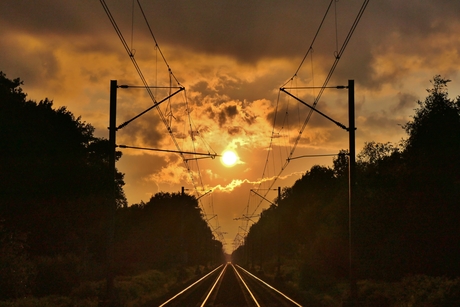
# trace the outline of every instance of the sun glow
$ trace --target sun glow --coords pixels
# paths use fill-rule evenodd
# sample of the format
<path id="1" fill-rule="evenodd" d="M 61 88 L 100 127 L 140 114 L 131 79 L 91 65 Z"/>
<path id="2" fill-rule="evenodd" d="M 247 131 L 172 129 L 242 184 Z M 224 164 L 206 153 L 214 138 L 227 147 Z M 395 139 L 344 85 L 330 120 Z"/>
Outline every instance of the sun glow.
<path id="1" fill-rule="evenodd" d="M 236 164 L 239 158 L 235 152 L 231 150 L 227 150 L 222 154 L 221 161 L 225 166 L 230 167 Z"/>

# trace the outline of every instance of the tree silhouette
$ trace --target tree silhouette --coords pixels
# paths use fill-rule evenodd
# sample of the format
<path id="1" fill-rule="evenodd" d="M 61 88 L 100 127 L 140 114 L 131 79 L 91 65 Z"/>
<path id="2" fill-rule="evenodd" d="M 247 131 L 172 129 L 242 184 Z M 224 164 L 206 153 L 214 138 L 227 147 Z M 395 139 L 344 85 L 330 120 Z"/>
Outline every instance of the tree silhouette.
<path id="1" fill-rule="evenodd" d="M 443 79 L 438 75 L 432 80 L 433 88 L 428 90 L 429 96 L 423 101 L 418 101 L 419 106 L 412 121 L 403 126 L 409 135 L 405 143 L 405 149 L 403 155 L 405 162 L 404 186 L 408 197 L 405 201 L 407 213 L 407 226 L 404 230 L 405 234 L 403 239 L 412 241 L 406 245 L 419 252 L 416 261 L 412 261 L 413 271 L 425 271 L 432 274 L 444 274 L 449 275 L 460 270 L 459 264 L 455 259 L 460 251 L 457 243 L 460 238 L 460 229 L 458 221 L 460 217 L 459 203 L 460 191 L 460 162 L 458 158 L 460 154 L 460 97 L 453 101 L 448 98 L 447 84 L 451 80 Z"/>
<path id="2" fill-rule="evenodd" d="M 207 223 L 203 220 L 201 210 L 195 197 L 185 194 L 160 192 L 156 194 L 146 203 L 142 203 L 123 208 L 119 208 L 117 214 L 118 235 L 117 250 L 118 263 L 121 270 L 130 271 L 142 268 L 168 268 L 186 265 L 206 265 L 213 261 L 220 261 L 220 255 L 222 251 L 222 245 L 213 238 L 212 232 Z"/>
<path id="3" fill-rule="evenodd" d="M 82 251 L 90 247 L 100 249 L 99 234 L 103 232 L 98 228 L 106 212 L 106 199 L 110 189 L 109 172 L 107 160 L 108 154 L 108 141 L 93 136 L 94 128 L 89 124 L 83 122 L 64 107 L 54 109 L 52 101 L 45 99 L 37 103 L 27 99 L 21 88 L 22 82 L 19 78 L 10 80 L 0 71 L 0 158 L 2 162 L 0 166 L 0 215 L 5 223 L 5 227 L 28 233 L 28 243 L 32 254 L 50 255 Z M 118 199 L 120 204 L 126 203 L 122 188 L 124 175 L 117 173 Z"/>

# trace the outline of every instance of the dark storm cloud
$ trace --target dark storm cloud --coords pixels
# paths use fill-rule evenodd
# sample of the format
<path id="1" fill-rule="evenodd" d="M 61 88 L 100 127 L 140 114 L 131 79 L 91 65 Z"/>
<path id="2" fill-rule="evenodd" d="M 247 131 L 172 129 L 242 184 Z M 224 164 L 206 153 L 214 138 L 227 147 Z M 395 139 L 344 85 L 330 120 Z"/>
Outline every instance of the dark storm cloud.
<path id="1" fill-rule="evenodd" d="M 233 127 L 229 127 L 227 130 L 228 134 L 231 135 L 239 135 L 242 131 L 243 130 L 242 127 L 238 127 L 237 126 Z"/>
<path id="2" fill-rule="evenodd" d="M 230 105 L 232 106 L 227 106 L 223 107 L 223 108 L 219 114 L 218 119 L 219 126 L 221 127 L 225 124 L 226 124 L 228 119 L 233 119 L 237 114 L 238 116 L 238 110 L 236 105 Z"/>
<path id="3" fill-rule="evenodd" d="M 378 78 L 375 77 L 375 72 L 373 66 L 374 60 L 374 56 L 371 51 L 372 51 L 369 41 L 363 40 L 351 41 L 348 52 L 346 51 L 343 56 L 343 60 L 340 61 L 340 69 L 336 70 L 332 79 L 329 84 L 332 85 L 346 85 L 348 79 L 360 80 L 360 85 L 373 89 L 380 89 L 384 81 L 390 80 L 390 78 L 396 76 L 385 76 L 387 80 L 382 80 L 382 77 Z M 330 57 L 327 63 L 332 64 L 334 60 Z"/>
<path id="4" fill-rule="evenodd" d="M 18 44 L 17 42 L 4 35 L 0 35 L 0 46 L 6 46 L 1 50 L 0 59 L 1 70 L 8 72 L 14 72 L 15 76 L 8 76 L 13 78 L 20 77 L 28 85 L 33 85 L 40 82 L 44 79 L 52 78 L 59 70 L 60 66 L 53 51 L 50 52 L 47 48 L 49 46 L 37 46 L 31 50 L 22 48 Z"/>
<path id="5" fill-rule="evenodd" d="M 265 58 L 284 57 L 297 59 L 305 54 L 312 40 L 329 3 L 327 1 L 319 2 L 303 1 L 299 0 L 287 2 L 283 1 L 218 1 L 200 0 L 191 2 L 186 0 L 181 1 L 153 2 L 144 4 L 144 9 L 150 18 L 151 23 L 160 42 L 169 44 L 204 53 L 226 55 L 245 63 L 253 63 Z M 338 18 L 341 35 L 340 40 L 344 38 L 363 1 L 337 2 Z M 335 45 L 335 38 L 334 7 L 333 5 L 320 35 L 327 38 L 318 44 L 331 46 Z"/>
<path id="6" fill-rule="evenodd" d="M 183 0 L 163 2 L 160 4 L 150 3 L 145 7 L 157 17 L 151 21 L 158 27 L 164 26 L 169 30 L 168 36 L 164 36 L 160 39 L 176 44 L 181 44 L 200 52 L 229 55 L 245 62 L 253 61 L 261 57 L 283 54 L 286 50 L 295 50 L 295 44 L 299 47 L 298 42 L 291 41 L 292 33 L 300 34 L 307 29 L 305 22 L 299 24 L 302 15 L 307 15 L 311 8 L 305 1 L 295 1 L 288 5 L 281 1 L 272 1 L 268 3 L 264 1 L 208 1 L 204 0 L 192 1 Z"/>
<path id="7" fill-rule="evenodd" d="M 408 120 L 404 118 L 398 117 L 391 117 L 387 111 L 379 111 L 371 114 L 367 116 L 366 123 L 366 128 L 367 133 L 372 133 L 372 135 L 362 135 L 362 138 L 368 140 L 375 140 L 375 136 L 387 138 L 387 135 L 396 135 L 401 134 L 402 130 L 402 126 L 406 124 Z M 366 132 L 362 131 L 358 132 L 362 134 Z"/>
<path id="8" fill-rule="evenodd" d="M 196 83 L 190 87 L 190 90 L 195 92 L 199 92 L 201 95 L 201 97 L 211 96 L 215 94 L 215 91 L 213 90 L 209 87 L 209 83 L 205 81 L 198 81 L 200 82 Z"/>
<path id="9" fill-rule="evenodd" d="M 84 34 L 96 31 L 100 28 L 96 26 L 99 22 L 104 13 L 102 7 L 99 2 L 86 0 L 78 1 L 68 1 L 48 0 L 40 1 L 14 0 L 5 0 L 0 3 L 0 9 L 3 21 L 0 24 L 7 25 L 10 30 L 18 30 L 39 35 L 44 34 L 72 35 L 77 34 Z"/>
<path id="10" fill-rule="evenodd" d="M 234 106 L 228 106 L 224 108 L 224 111 L 227 116 L 228 117 L 232 118 L 236 116 L 238 113 L 238 111 L 237 107 L 233 105 Z"/>
<path id="11" fill-rule="evenodd" d="M 135 149 L 119 149 L 123 152 L 123 157 L 117 162 L 120 167 L 125 169 L 129 169 L 125 176 L 138 180 L 148 177 L 152 173 L 159 171 L 164 164 L 165 164 L 166 158 L 173 160 L 177 160 L 177 156 L 173 155 L 153 155 L 143 152 L 138 155 L 128 155 Z"/>
<path id="12" fill-rule="evenodd" d="M 226 113 L 222 111 L 219 113 L 218 120 L 219 126 L 221 127 L 225 124 L 227 119 L 225 114 Z"/>
<path id="13" fill-rule="evenodd" d="M 390 0 L 375 5 L 373 10 L 371 10 L 372 16 L 376 22 L 388 31 L 397 31 L 404 35 L 411 36 L 416 35 L 421 36 L 425 36 L 431 33 L 443 33 L 448 26 L 451 18 L 456 18 L 460 9 L 460 3 L 457 1 L 444 0 L 438 1 L 408 1 Z M 383 18 L 384 15 L 387 19 Z"/>
<path id="14" fill-rule="evenodd" d="M 163 139 L 167 137 L 168 133 L 167 129 L 162 121 L 157 117 L 156 111 L 149 114 L 145 115 L 138 118 L 136 120 L 119 130 L 117 137 L 120 141 L 127 142 L 123 145 L 125 145 L 154 148 L 159 148 L 161 143 Z M 127 118 L 132 119 L 129 115 Z"/>
<path id="15" fill-rule="evenodd" d="M 280 78 L 279 71 L 272 70 L 274 71 L 269 71 L 265 74 L 258 76 L 251 80 L 246 80 L 237 76 L 232 76 L 233 78 L 224 75 L 219 77 L 215 89 L 218 94 L 229 97 L 235 100 L 244 101 L 244 100 L 253 101 L 260 99 L 276 100 L 276 94 L 275 90 L 279 88 L 280 84 L 285 81 Z M 282 77 L 287 77 L 291 72 L 286 70 L 286 74 Z"/>
<path id="16" fill-rule="evenodd" d="M 248 110 L 245 109 L 242 111 L 243 119 L 248 125 L 251 125 L 255 123 L 258 117 L 258 115 L 253 114 L 248 111 Z"/>
<path id="17" fill-rule="evenodd" d="M 287 94 L 281 93 L 277 111 L 277 115 L 274 110 L 266 115 L 266 121 L 275 125 L 276 130 L 283 129 L 298 129 L 298 126 L 286 126 L 286 117 L 288 117 L 291 121 L 299 123 L 303 123 L 305 118 L 306 119 L 309 115 L 312 110 L 308 107 L 297 101 L 290 99 Z M 315 98 L 314 96 L 307 94 L 302 94 L 304 95 L 299 95 L 301 100 L 311 106 L 313 105 Z M 324 103 L 319 109 L 324 112 Z M 276 121 L 274 121 L 276 115 Z"/>
<path id="18" fill-rule="evenodd" d="M 328 5 L 327 1 L 318 2 L 306 1 L 212 1 L 200 0 L 191 2 L 184 0 L 144 4 L 151 17 L 152 23 L 158 29 L 162 28 L 167 30 L 158 36 L 163 41 L 206 53 L 229 55 L 243 62 L 252 62 L 268 57 L 300 57 L 306 52 L 324 13 Z M 448 25 L 447 20 L 439 19 L 433 24 L 434 16 L 444 14 L 451 17 L 460 9 L 457 1 L 394 1 L 371 2 L 357 31 L 363 35 L 354 38 L 355 42 L 359 40 L 379 42 L 390 33 L 396 31 L 403 35 L 426 34 L 433 32 L 441 32 L 444 26 Z M 345 37 L 363 1 L 337 1 L 338 31 L 339 46 Z M 335 48 L 334 15 L 333 7 L 318 38 L 323 39 L 328 36 L 328 40 L 319 40 L 318 45 L 326 44 Z M 356 53 L 369 52 L 367 44 L 355 49 Z M 328 52 L 332 55 L 334 48 Z"/>
<path id="19" fill-rule="evenodd" d="M 393 109 L 392 111 L 397 112 L 403 111 L 409 109 L 414 109 L 416 105 L 418 99 L 415 95 L 407 93 L 401 93 L 401 92 L 397 94 L 397 98 L 398 100 L 397 104 Z"/>
<path id="20" fill-rule="evenodd" d="M 217 54 L 230 56 L 242 62 L 251 63 L 267 58 L 281 57 L 290 58 L 296 61 L 306 53 L 328 5 L 328 1 L 317 2 L 300 0 L 290 1 L 239 1 L 182 0 L 178 1 L 140 1 L 161 47 L 165 44 L 210 54 Z M 372 64 L 375 56 L 371 48 L 375 49 L 389 43 L 386 39 L 391 33 L 398 33 L 403 38 L 423 37 L 435 33 L 441 33 L 450 26 L 452 18 L 457 19 L 456 14 L 460 9 L 459 1 L 405 1 L 393 0 L 370 3 L 353 38 L 345 53 L 346 57 L 355 60 L 342 63 L 344 70 L 342 74 L 363 80 L 363 84 L 370 87 L 376 87 L 384 81 L 388 82 L 393 76 L 387 76 L 384 80 L 374 79 Z M 74 39 L 75 50 L 107 50 L 119 42 L 99 1 L 65 1 L 51 0 L 43 1 L 7 0 L 0 3 L 0 27 L 5 29 L 39 35 L 56 35 Z M 335 1 L 314 46 L 315 51 L 332 57 L 336 49 L 336 39 L 340 47 L 363 1 Z M 127 40 L 131 39 L 132 9 L 132 1 L 106 0 L 107 4 Z M 150 35 L 136 6 L 134 23 L 136 28 L 135 39 L 147 39 Z M 335 34 L 335 5 L 337 9 L 338 32 Z M 250 92 L 242 89 L 245 94 Z M 117 50 L 122 51 L 119 45 Z"/>
<path id="21" fill-rule="evenodd" d="M 213 111 L 212 107 L 207 107 L 205 110 L 206 113 L 209 119 L 214 120 L 216 116 L 215 112 Z"/>
<path id="22" fill-rule="evenodd" d="M 435 39 L 443 37 L 459 24 L 455 17 L 460 9 L 460 1 L 405 1 L 393 0 L 373 3 L 371 2 L 361 22 L 355 33 L 345 54 L 346 58 L 340 64 L 341 71 L 337 71 L 335 78 L 348 76 L 360 81 L 361 85 L 373 89 L 380 89 L 385 84 L 396 84 L 401 83 L 406 74 L 415 67 L 404 61 L 411 58 L 417 58 L 420 65 L 426 65 L 432 68 L 441 65 L 436 61 L 441 53 L 449 49 L 456 50 L 457 47 L 449 46 L 444 39 L 442 45 L 436 44 Z M 380 56 L 390 56 L 394 55 L 393 62 L 377 65 L 376 58 Z M 382 65 L 390 65 L 395 66 L 390 69 L 385 69 L 377 74 L 376 70 L 382 70 Z"/>
<path id="23" fill-rule="evenodd" d="M 226 75 L 222 75 L 218 77 L 217 85 L 215 87 L 216 91 L 224 95 L 231 93 L 233 97 L 237 99 L 238 94 L 241 90 L 241 85 L 243 82 L 240 78 L 236 77 L 232 78 L 228 78 L 230 77 Z M 236 94 L 237 96 L 234 95 Z"/>
<path id="24" fill-rule="evenodd" d="M 182 0 L 178 1 L 140 1 L 155 33 L 161 43 L 171 43 L 207 53 L 227 54 L 245 62 L 267 57 L 286 56 L 301 56 L 307 49 L 328 5 L 328 1 L 317 2 L 300 0 L 290 1 L 239 1 Z M 43 1 L 7 0 L 1 2 L 2 24 L 12 30 L 17 29 L 31 33 L 42 34 L 54 33 L 63 35 L 82 34 L 95 34 L 100 30 L 113 30 L 99 1 L 67 1 L 51 0 Z M 432 32 L 441 32 L 449 23 L 449 18 L 455 17 L 460 8 L 459 1 L 393 1 L 370 2 L 363 18 L 363 30 L 374 41 L 391 31 L 397 31 L 405 35 L 425 35 Z M 339 33 L 342 40 L 346 34 L 363 1 L 337 1 L 337 10 Z M 107 5 L 127 37 L 130 30 L 132 11 L 132 1 L 106 0 Z M 334 5 L 321 33 L 325 35 L 329 28 L 334 27 Z M 135 22 L 141 27 L 141 16 L 138 8 L 135 8 Z"/>

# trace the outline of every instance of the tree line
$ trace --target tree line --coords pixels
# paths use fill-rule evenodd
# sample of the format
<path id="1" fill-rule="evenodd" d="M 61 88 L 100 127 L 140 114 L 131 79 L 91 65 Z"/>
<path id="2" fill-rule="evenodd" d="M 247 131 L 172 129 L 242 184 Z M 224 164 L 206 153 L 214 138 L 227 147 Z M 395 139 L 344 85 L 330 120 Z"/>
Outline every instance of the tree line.
<path id="1" fill-rule="evenodd" d="M 352 208 L 352 254 L 355 259 L 357 278 L 394 281 L 410 275 L 423 274 L 431 276 L 460 276 L 460 244 L 460 154 L 460 98 L 449 99 L 447 87 L 448 80 L 436 75 L 432 81 L 433 87 L 424 101 L 418 101 L 418 106 L 411 120 L 402 127 L 408 136 L 397 144 L 368 142 L 357 156 L 356 173 L 356 198 Z M 342 149 L 333 161 L 333 167 L 315 165 L 308 171 L 291 187 L 285 187 L 274 205 L 263 211 L 258 222 L 251 226 L 244 243 L 232 254 L 235 260 L 247 266 L 261 270 L 276 269 L 280 258 L 281 274 L 287 275 L 283 269 L 294 263 L 299 267 L 300 285 L 304 289 L 317 288 L 348 279 L 349 272 L 348 253 L 348 151 Z"/>
<path id="2" fill-rule="evenodd" d="M 117 274 L 130 274 L 154 268 L 166 268 L 188 265 L 205 265 L 222 260 L 222 244 L 214 239 L 211 230 L 202 217 L 197 200 L 192 196 L 175 193 L 159 193 L 148 201 L 128 207 L 123 190 L 124 174 L 116 171 L 115 179 L 109 168 L 109 144 L 107 139 L 94 137 L 94 127 L 75 116 L 66 107 L 54 108 L 53 101 L 46 99 L 36 102 L 27 98 L 21 87 L 23 82 L 18 78 L 12 80 L 0 71 L 0 300 L 30 295 L 65 294 L 84 280 L 97 280 L 105 277 L 108 219 L 114 183 L 116 192 L 116 204 L 115 261 Z M 116 159 L 121 159 L 121 152 L 116 152 Z"/>

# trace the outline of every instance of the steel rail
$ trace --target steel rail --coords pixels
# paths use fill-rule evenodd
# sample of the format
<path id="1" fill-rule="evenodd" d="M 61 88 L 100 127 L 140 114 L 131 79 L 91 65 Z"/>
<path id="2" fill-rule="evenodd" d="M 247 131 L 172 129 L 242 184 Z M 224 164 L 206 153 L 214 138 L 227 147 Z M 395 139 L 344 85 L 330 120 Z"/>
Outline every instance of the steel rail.
<path id="1" fill-rule="evenodd" d="M 253 300 L 258 307 L 262 307 L 261 306 L 258 302 L 251 290 L 250 290 L 248 286 L 244 280 L 236 269 L 234 265 L 232 264 L 231 264 L 235 272 L 240 280 L 243 284 Z"/>
<path id="2" fill-rule="evenodd" d="M 289 297 L 272 286 L 262 280 L 249 272 L 240 266 L 238 265 L 236 265 L 237 267 L 247 274 L 263 284 L 267 287 L 281 295 L 288 300 L 297 306 L 301 307 L 303 306 L 299 304 Z"/>
<path id="3" fill-rule="evenodd" d="M 164 306 L 184 293 L 203 280 L 216 271 L 223 266 L 223 264 L 221 265 L 215 269 L 198 280 L 191 285 L 186 288 L 172 297 L 158 307 L 162 307 Z M 218 279 L 219 279 L 222 274 L 221 272 Z"/>
<path id="4" fill-rule="evenodd" d="M 214 290 L 216 286 L 222 277 L 226 270 L 227 269 L 228 263 L 227 263 L 218 277 L 208 293 L 206 297 L 201 305 L 201 307 L 204 307 L 209 298 L 210 298 L 211 294 Z"/>

